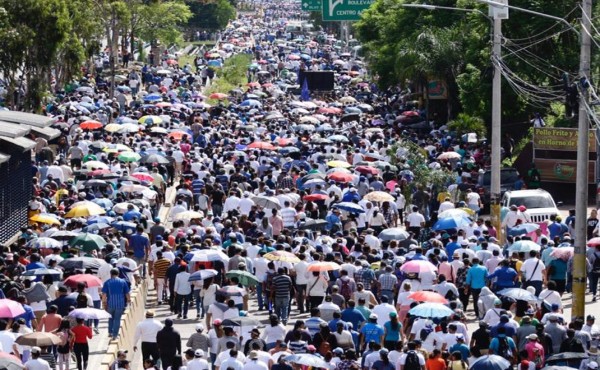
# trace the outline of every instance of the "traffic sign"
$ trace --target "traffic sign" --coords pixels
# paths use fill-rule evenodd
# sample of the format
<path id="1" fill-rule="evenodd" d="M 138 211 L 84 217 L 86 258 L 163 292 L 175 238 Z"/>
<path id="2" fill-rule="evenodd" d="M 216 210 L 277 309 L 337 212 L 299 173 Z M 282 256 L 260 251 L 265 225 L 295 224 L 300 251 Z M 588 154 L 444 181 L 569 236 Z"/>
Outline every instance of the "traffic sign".
<path id="1" fill-rule="evenodd" d="M 323 21 L 352 21 L 359 20 L 361 14 L 364 10 L 368 9 L 371 4 L 374 3 L 374 0 L 323 0 L 322 13 Z"/>
<path id="2" fill-rule="evenodd" d="M 322 0 L 302 0 L 301 4 L 302 6 L 301 7 L 303 11 L 321 11 L 322 7 Z"/>

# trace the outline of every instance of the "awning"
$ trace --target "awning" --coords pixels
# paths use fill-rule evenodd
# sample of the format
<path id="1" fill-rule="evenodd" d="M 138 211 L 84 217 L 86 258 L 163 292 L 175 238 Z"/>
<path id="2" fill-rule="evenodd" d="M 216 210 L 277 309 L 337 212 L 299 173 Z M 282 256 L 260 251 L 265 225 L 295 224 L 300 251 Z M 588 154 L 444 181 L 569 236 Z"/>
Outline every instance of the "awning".
<path id="1" fill-rule="evenodd" d="M 14 138 L 21 137 L 27 135 L 30 131 L 30 127 L 22 125 L 1 121 L 0 122 L 0 136 L 5 136 L 10 138 Z"/>
<path id="2" fill-rule="evenodd" d="M 52 118 L 47 116 L 29 113 L 13 111 L 0 111 L 0 120 L 13 123 L 20 124 L 28 125 L 38 127 L 46 127 L 50 126 L 53 122 Z"/>
<path id="3" fill-rule="evenodd" d="M 9 146 L 14 146 L 20 148 L 23 152 L 34 148 L 36 144 L 35 141 L 22 137 L 18 137 L 14 138 L 4 136 L 0 136 L 0 141 L 1 141 Z"/>
<path id="4" fill-rule="evenodd" d="M 34 136 L 40 137 L 49 141 L 60 136 L 61 133 L 60 130 L 49 127 L 36 127 L 34 126 L 22 125 L 30 128 L 32 133 L 36 135 Z"/>

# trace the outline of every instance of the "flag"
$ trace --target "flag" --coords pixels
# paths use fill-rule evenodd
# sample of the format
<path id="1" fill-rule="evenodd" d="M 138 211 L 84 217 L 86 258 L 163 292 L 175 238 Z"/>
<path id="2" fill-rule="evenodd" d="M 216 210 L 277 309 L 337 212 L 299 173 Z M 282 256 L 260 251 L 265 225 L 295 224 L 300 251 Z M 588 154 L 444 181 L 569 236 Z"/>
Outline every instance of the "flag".
<path id="1" fill-rule="evenodd" d="M 305 78 L 302 86 L 301 95 L 301 100 L 304 101 L 309 101 L 310 99 L 310 94 L 307 81 L 307 78 Z"/>

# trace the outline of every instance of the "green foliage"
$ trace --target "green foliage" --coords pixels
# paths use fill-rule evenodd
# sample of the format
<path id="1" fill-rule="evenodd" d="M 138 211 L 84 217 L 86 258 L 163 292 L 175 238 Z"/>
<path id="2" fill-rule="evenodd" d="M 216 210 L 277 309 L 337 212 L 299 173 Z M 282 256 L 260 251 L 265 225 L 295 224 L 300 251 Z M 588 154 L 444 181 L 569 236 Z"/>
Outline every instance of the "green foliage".
<path id="1" fill-rule="evenodd" d="M 556 127 L 571 128 L 577 126 L 577 120 L 573 118 L 567 118 L 565 115 L 565 107 L 563 103 L 558 102 L 550 103 L 550 107 L 547 116 L 543 119 L 547 127 Z"/>
<path id="2" fill-rule="evenodd" d="M 478 138 L 482 138 L 486 137 L 487 133 L 486 126 L 484 120 L 478 117 L 468 115 L 464 113 L 460 113 L 456 118 L 448 123 L 448 128 L 456 132 L 459 137 L 464 134 L 473 133 L 477 133 Z"/>
<path id="3" fill-rule="evenodd" d="M 247 81 L 246 73 L 248 66 L 252 60 L 252 56 L 248 54 L 238 54 L 226 60 L 221 70 L 217 72 L 218 77 L 213 80 L 210 86 L 206 89 L 205 93 L 206 97 L 213 93 L 227 93 L 232 90 L 237 88 L 242 85 Z M 208 100 L 210 104 L 216 104 L 217 101 Z"/>
<path id="4" fill-rule="evenodd" d="M 139 12 L 140 16 L 139 34 L 141 38 L 147 41 L 152 42 L 160 41 L 164 45 L 170 45 L 183 42 L 181 28 L 192 16 L 190 9 L 185 3 L 178 1 L 165 1 L 163 2 L 157 2 L 142 6 Z"/>
<path id="5" fill-rule="evenodd" d="M 188 27 L 197 29 L 218 30 L 225 28 L 230 20 L 235 19 L 236 13 L 235 7 L 227 0 L 216 0 L 204 2 L 200 1 L 194 1 L 188 0 L 187 4 L 189 5 L 192 15 L 188 22 Z"/>

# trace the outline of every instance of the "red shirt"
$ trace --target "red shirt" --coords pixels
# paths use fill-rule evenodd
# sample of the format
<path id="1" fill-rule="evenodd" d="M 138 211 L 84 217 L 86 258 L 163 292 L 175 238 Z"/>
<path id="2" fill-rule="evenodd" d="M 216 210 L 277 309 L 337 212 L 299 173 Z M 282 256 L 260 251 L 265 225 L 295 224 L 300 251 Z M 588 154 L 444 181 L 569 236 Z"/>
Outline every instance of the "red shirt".
<path id="1" fill-rule="evenodd" d="M 75 338 L 74 343 L 87 344 L 89 339 L 93 338 L 92 337 L 92 330 L 90 327 L 83 325 L 77 325 L 71 329 L 74 334 L 75 334 Z"/>

